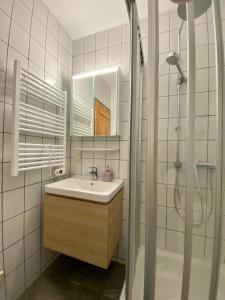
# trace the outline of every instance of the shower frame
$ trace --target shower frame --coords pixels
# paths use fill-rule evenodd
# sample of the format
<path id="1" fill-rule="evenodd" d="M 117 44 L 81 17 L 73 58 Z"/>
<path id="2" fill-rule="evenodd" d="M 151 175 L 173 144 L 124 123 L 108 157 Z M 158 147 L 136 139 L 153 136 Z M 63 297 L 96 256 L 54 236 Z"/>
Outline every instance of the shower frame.
<path id="1" fill-rule="evenodd" d="M 146 227 L 145 260 L 144 300 L 155 300 L 156 272 L 157 222 L 157 184 L 156 180 L 157 176 L 157 170 L 156 166 L 157 158 L 158 97 L 158 86 L 159 40 L 159 31 L 158 0 L 150 0 L 148 3 L 148 18 L 149 22 L 148 27 L 150 37 L 148 47 L 148 55 L 149 59 L 148 64 L 149 75 L 148 80 L 148 85 L 150 101 L 148 127 L 149 128 L 148 135 L 147 180 L 147 195 L 151 195 L 151 198 L 147 199 Z M 223 38 L 219 0 L 212 0 L 213 6 L 215 38 L 216 64 L 216 81 L 217 89 L 216 106 L 217 110 L 216 121 L 217 132 L 216 143 L 216 196 L 213 255 L 209 296 L 208 300 L 215 300 L 217 297 L 220 267 L 221 249 L 222 225 L 223 188 L 224 180 L 222 172 L 224 165 L 224 156 L 225 142 L 223 138 L 223 133 L 225 129 L 225 125 L 223 119 L 225 112 L 225 105 L 223 105 L 223 101 L 225 93 L 225 87 L 223 53 Z M 185 204 L 186 213 L 185 224 L 184 258 L 181 300 L 189 300 L 189 294 L 192 256 L 193 207 L 192 195 L 194 172 L 193 168 L 194 156 L 193 150 L 194 134 L 194 124 L 193 120 L 195 99 L 194 100 L 195 76 L 195 31 L 193 2 L 189 2 L 186 6 L 187 10 L 188 34 L 188 91 L 187 124 L 187 178 L 186 199 L 190 199 Z"/>
<path id="2" fill-rule="evenodd" d="M 129 232 L 128 232 L 127 255 L 126 271 L 125 292 L 125 300 L 132 300 L 132 290 L 134 278 L 137 250 L 137 246 L 139 239 L 139 220 L 137 220 L 137 211 L 138 213 L 136 195 L 139 189 L 138 189 L 134 195 L 132 184 L 133 176 L 137 176 L 137 181 L 140 182 L 140 166 L 135 170 L 136 174 L 134 174 L 133 164 L 133 160 L 140 158 L 141 145 L 139 140 L 137 144 L 135 138 L 134 138 L 136 130 L 135 126 L 136 108 L 136 97 L 137 81 L 136 77 L 138 68 L 137 67 L 138 63 L 137 61 L 138 47 L 140 53 L 139 62 L 141 66 L 140 77 L 143 73 L 144 58 L 141 37 L 141 33 L 136 2 L 135 0 L 125 0 L 130 21 L 130 63 L 130 101 L 131 105 L 130 116 L 129 141 L 129 150 L 128 173 L 128 194 L 129 204 L 128 215 L 129 213 L 128 224 Z M 139 118 L 141 117 L 142 99 L 140 99 L 141 102 L 139 108 Z M 141 127 L 139 123 L 137 130 L 138 130 L 139 136 L 141 133 Z M 142 98 L 142 91 L 140 91 L 139 98 Z M 136 155 L 135 147 L 138 147 Z M 142 85 L 142 78 L 138 78 L 140 79 Z M 137 45 L 138 40 L 138 46 Z"/>

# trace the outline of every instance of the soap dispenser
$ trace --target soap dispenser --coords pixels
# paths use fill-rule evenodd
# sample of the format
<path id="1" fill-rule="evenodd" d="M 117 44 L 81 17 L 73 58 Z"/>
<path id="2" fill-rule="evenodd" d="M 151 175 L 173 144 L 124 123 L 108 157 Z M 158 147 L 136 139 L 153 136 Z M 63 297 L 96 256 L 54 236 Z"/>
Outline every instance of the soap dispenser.
<path id="1" fill-rule="evenodd" d="M 103 174 L 103 181 L 107 182 L 111 182 L 113 179 L 113 171 L 109 168 L 111 167 L 107 166 L 106 169 Z"/>

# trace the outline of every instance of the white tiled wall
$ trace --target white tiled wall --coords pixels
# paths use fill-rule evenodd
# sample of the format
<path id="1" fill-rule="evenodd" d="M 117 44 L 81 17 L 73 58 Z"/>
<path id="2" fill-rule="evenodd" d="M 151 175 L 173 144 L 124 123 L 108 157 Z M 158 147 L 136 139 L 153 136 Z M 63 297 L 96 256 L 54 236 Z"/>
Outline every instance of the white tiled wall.
<path id="1" fill-rule="evenodd" d="M 72 41 L 63 28 L 40 0 L 0 0 L 0 268 L 5 270 L 5 284 L 0 291 L 0 299 L 14 299 L 39 276 L 42 271 L 52 262 L 56 254 L 42 247 L 42 203 L 44 191 L 44 185 L 55 179 L 50 177 L 49 170 L 35 170 L 24 173 L 20 173 L 18 177 L 10 177 L 10 152 L 12 97 L 12 72 L 14 59 L 19 59 L 24 67 L 43 79 L 69 92 L 69 85 L 72 72 Z M 68 174 L 70 170 L 70 142 L 68 137 Z M 29 140 L 42 142 L 41 138 L 25 136 Z"/>
<path id="2" fill-rule="evenodd" d="M 90 138 L 86 137 L 80 138 L 72 137 L 71 146 L 71 173 L 75 175 L 83 175 L 87 176 L 91 166 L 97 166 L 100 177 L 108 164 L 113 170 L 115 178 L 124 179 L 125 183 L 123 206 L 123 232 L 121 241 L 119 243 L 118 248 L 114 256 L 123 262 L 126 257 L 128 214 L 127 184 L 128 160 L 128 139 L 129 117 L 130 106 L 129 97 L 129 73 L 130 57 L 129 59 L 130 45 L 129 38 L 130 36 L 128 24 L 121 26 L 109 29 L 78 40 L 73 41 L 73 74 L 96 69 L 103 68 L 109 66 L 116 66 L 120 67 L 121 76 L 120 81 L 120 95 L 119 99 L 120 107 L 120 137 L 98 137 Z M 76 147 L 82 147 L 86 148 L 90 147 L 119 148 L 119 152 L 103 154 L 87 152 L 77 153 L 75 150 Z M 143 128 L 143 153 L 142 158 L 144 163 L 146 153 L 145 149 L 146 131 L 146 113 L 145 115 L 147 101 L 146 84 L 146 73 L 144 80 L 143 113 L 143 118 L 142 122 Z M 147 40 L 147 22 L 145 19 L 142 23 L 145 34 L 143 41 Z M 144 169 L 142 175 L 142 196 L 144 199 L 145 178 Z"/>

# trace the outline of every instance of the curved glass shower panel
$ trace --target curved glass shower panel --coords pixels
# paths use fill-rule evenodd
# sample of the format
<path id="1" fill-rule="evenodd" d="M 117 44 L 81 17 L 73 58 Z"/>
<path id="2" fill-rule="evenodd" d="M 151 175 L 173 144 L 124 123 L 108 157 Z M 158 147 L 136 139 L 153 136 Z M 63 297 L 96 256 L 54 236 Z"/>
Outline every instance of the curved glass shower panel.
<path id="1" fill-rule="evenodd" d="M 141 201 L 141 182 L 145 180 L 144 173 L 144 164 L 141 162 L 146 160 L 141 156 L 142 136 L 142 92 L 143 60 L 143 56 L 141 43 L 141 39 L 136 3 L 132 1 L 131 6 L 131 50 L 131 57 L 132 61 L 131 70 L 131 107 L 130 130 L 130 147 L 129 170 L 129 250 L 128 248 L 129 265 L 127 269 L 127 292 L 126 290 L 127 299 L 137 299 L 136 294 L 139 295 L 141 287 L 139 285 L 143 283 L 144 273 L 143 262 L 137 261 L 138 252 L 141 251 L 140 246 L 141 246 L 140 231 L 141 216 L 140 209 Z"/>
<path id="2" fill-rule="evenodd" d="M 224 223 L 224 207 L 222 211 L 222 197 L 224 193 L 224 150 L 223 152 L 225 126 L 223 121 L 225 84 L 224 76 L 224 56 L 223 52 L 224 38 L 220 13 L 222 12 L 223 23 L 225 25 L 225 3 L 221 1 L 222 11 L 219 6 L 219 0 L 201 0 L 197 1 L 171 0 L 179 4 L 171 4 L 169 10 L 165 12 L 163 2 L 159 0 L 159 97 L 155 102 L 158 106 L 156 125 L 158 123 L 157 159 L 157 253 L 155 299 L 146 287 L 144 293 L 151 295 L 151 299 L 158 300 L 183 299 L 198 300 L 223 300 L 225 291 L 225 271 L 224 264 L 225 234 L 221 234 Z M 154 277 L 147 276 L 151 281 L 151 291 L 154 290 Z M 153 260 L 145 269 L 151 268 L 154 272 Z M 154 243 L 154 230 L 152 230 L 152 240 Z M 218 294 L 216 290 L 220 278 Z M 148 248 L 151 246 L 148 239 Z M 153 149 L 150 153 L 154 156 Z M 152 5 L 153 11 L 156 6 Z"/>
<path id="3" fill-rule="evenodd" d="M 175 3 L 170 12 L 159 12 L 159 87 L 158 110 L 158 131 L 157 154 L 157 253 L 156 276 L 156 285 L 155 300 L 180 299 L 181 295 L 183 270 L 184 250 L 185 224 L 183 219 L 185 215 L 186 168 L 186 116 L 187 86 L 186 61 L 187 49 L 185 49 L 184 44 L 187 29 L 183 21 L 178 18 Z"/>
<path id="4" fill-rule="evenodd" d="M 217 69 L 218 74 L 223 73 L 221 76 L 217 76 L 217 88 L 222 85 L 223 90 L 221 93 L 217 93 L 217 98 L 221 98 L 222 106 L 220 106 L 222 113 L 223 123 L 225 117 L 224 103 L 225 95 L 225 74 L 224 70 L 225 60 L 224 52 L 225 38 L 225 2 L 222 0 L 218 0 L 217 3 L 218 12 L 214 15 L 216 19 L 221 20 L 223 26 L 217 23 L 215 26 L 216 27 L 220 26 L 221 32 L 217 34 L 216 39 L 216 45 L 215 50 L 219 48 L 221 49 L 217 52 L 218 56 L 218 64 L 217 68 L 220 67 L 220 69 Z M 221 210 L 222 214 L 221 219 L 220 242 L 220 251 L 221 249 L 220 258 L 220 269 L 218 275 L 219 282 L 218 283 L 218 294 L 217 299 L 219 300 L 224 298 L 225 292 L 225 232 L 224 223 L 225 219 L 224 186 L 224 167 L 225 163 L 224 158 L 224 151 L 225 147 L 224 142 L 224 129 L 225 125 L 223 124 L 223 131 L 219 134 L 222 134 L 220 145 L 222 147 L 223 155 L 223 160 L 221 168 L 222 186 L 222 197 Z M 215 8 L 216 10 L 216 5 Z M 216 217 L 217 219 L 217 214 Z"/>
<path id="5" fill-rule="evenodd" d="M 200 8 L 198 7 L 202 14 L 195 13 L 195 29 L 195 75 L 196 79 L 195 84 L 195 101 L 194 122 L 195 128 L 194 145 L 193 145 L 195 153 L 194 160 L 194 178 L 193 201 L 193 214 L 192 255 L 192 263 L 190 284 L 189 299 L 196 299 L 203 300 L 209 298 L 211 274 L 212 268 L 212 254 L 213 248 L 215 205 L 216 199 L 215 190 L 216 184 L 215 180 L 216 176 L 216 131 L 217 127 L 216 122 L 216 79 L 215 66 L 216 60 L 214 48 L 215 48 L 215 36 L 213 24 L 213 20 L 212 5 L 207 2 Z"/>

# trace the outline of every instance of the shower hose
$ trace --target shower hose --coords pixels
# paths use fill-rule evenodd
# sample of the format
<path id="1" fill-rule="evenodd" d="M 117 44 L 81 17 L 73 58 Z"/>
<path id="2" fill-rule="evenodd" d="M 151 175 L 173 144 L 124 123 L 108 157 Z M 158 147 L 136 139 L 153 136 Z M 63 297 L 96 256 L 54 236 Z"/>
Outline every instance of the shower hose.
<path id="1" fill-rule="evenodd" d="M 195 227 L 199 227 L 205 223 L 209 219 L 213 212 L 213 188 L 212 173 L 212 169 L 209 169 L 210 175 L 210 205 L 209 212 L 207 212 L 207 208 L 205 204 L 204 206 L 204 201 L 200 186 L 200 184 L 198 176 L 197 167 L 198 161 L 194 161 L 194 171 L 197 184 L 197 188 L 198 196 L 200 203 L 200 218 L 198 222 L 194 222 L 193 225 Z M 180 168 L 176 169 L 175 185 L 174 196 L 174 203 L 175 209 L 179 216 L 184 220 L 186 215 L 185 210 L 186 209 L 182 208 L 181 198 L 179 186 L 179 169 Z"/>

